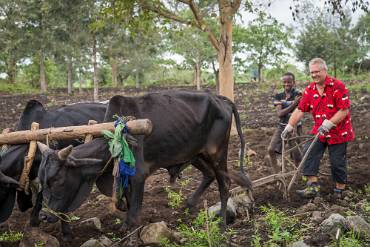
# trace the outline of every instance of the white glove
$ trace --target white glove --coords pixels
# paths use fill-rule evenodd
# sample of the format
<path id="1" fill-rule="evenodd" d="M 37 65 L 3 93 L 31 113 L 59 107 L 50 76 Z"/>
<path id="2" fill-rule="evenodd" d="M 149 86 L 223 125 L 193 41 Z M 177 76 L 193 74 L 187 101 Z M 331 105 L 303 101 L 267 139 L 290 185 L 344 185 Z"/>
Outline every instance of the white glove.
<path id="1" fill-rule="evenodd" d="M 329 120 L 325 119 L 322 124 L 318 129 L 318 133 L 319 131 L 320 135 L 323 135 L 329 132 L 330 130 L 331 129 L 336 126 L 336 125 Z"/>
<path id="2" fill-rule="evenodd" d="M 294 128 L 293 127 L 292 125 L 288 124 L 287 124 L 282 133 L 281 136 L 282 139 L 286 139 L 287 135 L 291 132 L 292 132 Z"/>

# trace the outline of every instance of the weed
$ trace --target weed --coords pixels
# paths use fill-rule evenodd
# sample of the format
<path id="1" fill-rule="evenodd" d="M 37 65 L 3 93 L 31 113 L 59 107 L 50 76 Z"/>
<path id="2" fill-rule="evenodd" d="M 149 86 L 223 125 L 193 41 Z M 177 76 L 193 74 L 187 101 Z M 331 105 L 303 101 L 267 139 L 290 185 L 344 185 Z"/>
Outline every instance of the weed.
<path id="1" fill-rule="evenodd" d="M 261 236 L 258 231 L 259 231 L 259 227 L 257 223 L 256 225 L 256 228 L 254 234 L 252 236 L 251 246 L 254 247 L 259 247 L 263 246 L 261 244 L 261 240 L 262 240 Z"/>
<path id="2" fill-rule="evenodd" d="M 181 246 L 186 247 L 206 247 L 210 246 L 214 247 L 221 246 L 225 246 L 226 241 L 234 232 L 230 230 L 225 233 L 222 233 L 219 226 L 220 218 L 216 217 L 208 217 L 206 210 L 201 210 L 196 218 L 188 225 L 180 222 L 180 223 L 177 229 L 180 233 L 182 237 L 187 240 Z M 175 243 L 171 243 L 168 239 L 164 239 L 161 241 L 161 245 L 167 247 L 176 247 L 181 245 Z"/>
<path id="3" fill-rule="evenodd" d="M 268 246 L 276 246 L 287 245 L 290 243 L 299 239 L 300 235 L 299 227 L 302 227 L 302 225 L 298 226 L 298 221 L 296 218 L 287 216 L 285 213 L 280 211 L 272 206 L 268 207 L 263 206 L 261 209 L 265 214 L 263 218 L 264 222 L 268 225 L 268 234 L 269 232 L 268 238 L 269 236 Z"/>
<path id="4" fill-rule="evenodd" d="M 114 222 L 114 224 L 118 225 L 122 224 L 122 220 L 120 218 L 116 218 Z"/>
<path id="5" fill-rule="evenodd" d="M 167 187 L 166 185 L 165 190 L 167 193 L 168 201 L 169 199 L 168 205 L 173 209 L 178 208 L 183 201 L 184 199 L 184 197 L 181 190 L 178 192 L 177 192 L 173 190 L 168 186 Z"/>
<path id="6" fill-rule="evenodd" d="M 35 247 L 44 247 L 46 244 L 42 241 L 38 241 L 40 242 L 35 243 L 34 246 Z"/>
<path id="7" fill-rule="evenodd" d="M 168 204 L 172 209 L 178 208 L 184 200 L 184 196 L 182 192 L 183 188 L 190 182 L 190 179 L 186 179 L 179 182 L 180 184 L 180 188 L 178 192 L 177 192 L 173 190 L 168 186 L 165 187 L 165 191 L 167 192 L 167 196 L 169 201 Z"/>
<path id="8" fill-rule="evenodd" d="M 112 241 L 115 242 L 120 241 L 123 239 L 119 237 L 112 232 L 111 232 L 107 233 L 107 234 Z"/>
<path id="9" fill-rule="evenodd" d="M 339 239 L 329 245 L 329 247 L 360 247 L 364 246 L 358 235 L 354 231 L 350 231 L 340 236 Z"/>
<path id="10" fill-rule="evenodd" d="M 20 241 L 23 237 L 23 232 L 15 232 L 11 231 L 9 232 L 5 232 L 1 234 L 0 235 L 0 242 L 15 242 Z"/>

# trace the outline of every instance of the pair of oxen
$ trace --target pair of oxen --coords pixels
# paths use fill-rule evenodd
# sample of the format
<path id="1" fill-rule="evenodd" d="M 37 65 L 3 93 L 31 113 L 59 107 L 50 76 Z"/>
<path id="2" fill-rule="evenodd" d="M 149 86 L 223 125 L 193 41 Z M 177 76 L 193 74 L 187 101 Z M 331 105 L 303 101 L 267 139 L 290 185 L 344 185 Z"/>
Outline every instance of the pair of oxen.
<path id="1" fill-rule="evenodd" d="M 221 202 L 222 227 L 225 228 L 227 203 L 231 179 L 247 190 L 251 190 L 251 183 L 243 168 L 244 148 L 245 144 L 241 128 L 240 119 L 235 104 L 225 97 L 217 96 L 207 92 L 181 91 L 165 91 L 136 97 L 113 96 L 107 105 L 95 103 L 80 103 L 46 111 L 38 101 L 30 101 L 23 112 L 16 130 L 29 129 L 32 122 L 38 122 L 42 128 L 83 125 L 92 119 L 101 122 L 112 122 L 115 115 L 150 119 L 153 125 L 152 133 L 148 136 L 134 135 L 135 144 L 132 148 L 136 161 L 136 174 L 130 178 L 129 187 L 125 193 L 128 212 L 121 230 L 128 230 L 138 225 L 138 215 L 142 205 L 145 179 L 160 167 L 168 170 L 173 181 L 185 165 L 191 164 L 202 172 L 203 178 L 199 186 L 186 202 L 189 208 L 193 208 L 198 202 L 200 197 L 213 181 L 217 179 Z M 30 180 L 38 179 L 41 188 L 33 205 L 32 195 L 17 190 L 19 178 L 22 172 L 24 159 L 29 145 L 12 145 L 1 158 L 0 171 L 0 222 L 6 221 L 11 214 L 16 199 L 21 212 L 33 207 L 30 220 L 31 226 L 39 226 L 40 219 L 50 222 L 55 222 L 59 219 L 52 214 L 40 212 L 43 204 L 56 213 L 67 213 L 76 209 L 85 201 L 95 184 L 101 193 L 111 196 L 113 180 L 112 171 L 114 165 L 106 165 L 111 159 L 108 142 L 103 136 L 83 145 L 77 140 L 56 142 L 52 148 L 40 143 L 29 176 Z M 227 162 L 228 146 L 233 116 L 241 145 L 240 154 L 240 173 L 227 171 Z M 69 240 L 73 237 L 69 224 L 62 220 L 63 239 Z"/>

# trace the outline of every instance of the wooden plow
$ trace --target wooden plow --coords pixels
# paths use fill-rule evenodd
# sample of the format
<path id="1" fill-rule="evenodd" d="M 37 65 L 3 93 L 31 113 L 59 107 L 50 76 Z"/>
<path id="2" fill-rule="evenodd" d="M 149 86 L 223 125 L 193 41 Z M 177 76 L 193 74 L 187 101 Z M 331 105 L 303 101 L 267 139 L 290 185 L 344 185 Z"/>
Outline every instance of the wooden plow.
<path id="1" fill-rule="evenodd" d="M 319 135 L 318 134 L 313 137 L 310 135 L 299 136 L 297 135 L 287 139 L 283 139 L 283 143 L 281 159 L 281 172 L 274 174 L 261 178 L 252 181 L 253 188 L 259 187 L 266 184 L 271 183 L 278 182 L 279 184 L 278 188 L 283 190 L 283 195 L 284 199 L 290 199 L 289 195 L 292 187 L 295 182 L 299 176 L 304 163 L 315 142 L 317 141 Z M 302 158 L 298 166 L 291 160 L 290 155 L 297 148 Z M 240 186 L 235 188 L 231 190 L 232 195 L 239 194 L 245 192 Z M 308 142 L 312 141 L 306 152 L 304 152 L 302 147 Z M 288 142 L 295 143 L 287 149 L 286 147 Z M 290 181 L 287 179 L 290 178 Z"/>
<path id="2" fill-rule="evenodd" d="M 19 180 L 19 185 L 18 190 L 22 190 L 28 193 L 29 181 L 29 175 L 36 152 L 37 148 L 37 141 L 49 143 L 52 140 L 63 140 L 84 139 L 85 143 L 90 142 L 93 138 L 102 136 L 102 131 L 105 130 L 113 132 L 115 129 L 114 122 L 102 123 L 98 123 L 94 120 L 90 120 L 88 125 L 74 126 L 51 128 L 39 129 L 39 124 L 34 121 L 31 125 L 31 129 L 27 130 L 11 132 L 10 129 L 4 129 L 0 137 L 0 141 L 1 151 L 4 152 L 8 145 L 21 144 L 25 144 L 29 143 L 28 153 L 25 158 L 23 170 Z M 129 133 L 137 135 L 149 135 L 152 130 L 152 122 L 148 119 L 129 120 L 126 124 Z"/>

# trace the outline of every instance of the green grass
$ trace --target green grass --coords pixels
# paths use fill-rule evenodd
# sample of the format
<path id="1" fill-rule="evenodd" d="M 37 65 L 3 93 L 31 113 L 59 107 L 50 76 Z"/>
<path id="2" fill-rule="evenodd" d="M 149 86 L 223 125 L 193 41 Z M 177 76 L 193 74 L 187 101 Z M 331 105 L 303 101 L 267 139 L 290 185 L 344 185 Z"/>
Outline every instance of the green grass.
<path id="1" fill-rule="evenodd" d="M 299 223 L 298 219 L 287 215 L 287 214 L 271 206 L 262 206 L 260 210 L 264 213 L 261 224 L 255 223 L 256 227 L 254 235 L 252 237 L 251 246 L 257 247 L 262 246 L 288 246 L 292 243 L 300 239 L 305 230 L 302 224 Z M 262 232 L 267 233 L 268 240 L 262 244 Z"/>
<path id="2" fill-rule="evenodd" d="M 208 217 L 206 210 L 201 210 L 196 219 L 195 219 L 188 224 L 181 223 L 181 220 L 177 230 L 186 241 L 180 245 L 175 243 L 171 243 L 168 239 L 164 239 L 161 241 L 161 245 L 167 247 L 176 247 L 180 246 L 185 247 L 206 247 L 210 246 L 215 247 L 227 246 L 226 241 L 234 232 L 230 230 L 225 233 L 222 233 L 219 226 L 220 218 L 216 217 Z"/>
<path id="3" fill-rule="evenodd" d="M 23 232 L 15 232 L 11 231 L 9 232 L 5 232 L 0 234 L 0 242 L 16 242 L 20 241 L 23 237 Z"/>
<path id="4" fill-rule="evenodd" d="M 348 85 L 347 84 L 347 88 L 351 91 L 355 92 L 370 93 L 370 82 L 364 82 L 362 83 L 356 83 Z"/>
<path id="5" fill-rule="evenodd" d="M 31 84 L 21 83 L 10 84 L 3 81 L 0 81 L 0 92 L 17 93 L 35 93 L 40 92 L 40 90 L 35 88 L 33 88 Z"/>

